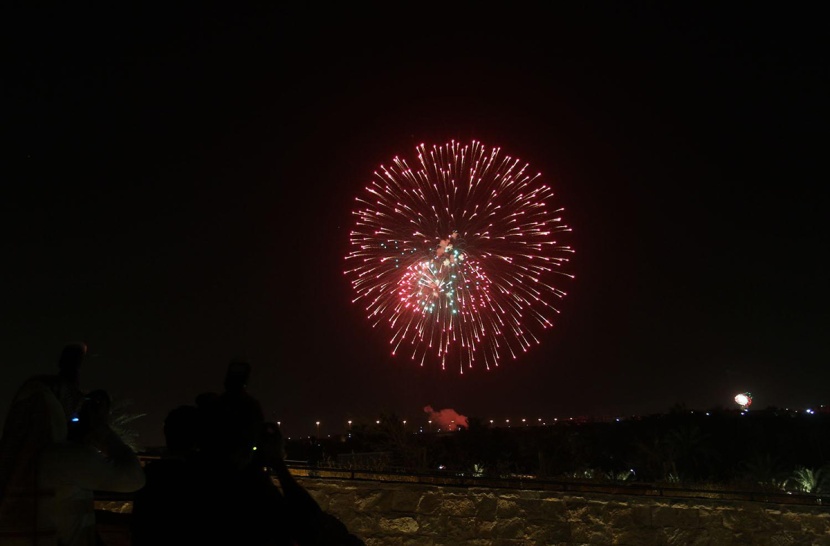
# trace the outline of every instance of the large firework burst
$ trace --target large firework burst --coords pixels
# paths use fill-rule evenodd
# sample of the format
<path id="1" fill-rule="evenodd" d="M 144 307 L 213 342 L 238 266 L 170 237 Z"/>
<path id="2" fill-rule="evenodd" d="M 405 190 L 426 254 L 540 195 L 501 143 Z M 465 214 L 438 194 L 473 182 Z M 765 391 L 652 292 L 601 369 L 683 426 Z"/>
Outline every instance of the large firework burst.
<path id="1" fill-rule="evenodd" d="M 374 327 L 384 322 L 391 329 L 392 354 L 405 353 L 422 365 L 435 359 L 444 369 L 449 364 L 457 365 L 461 373 L 479 363 L 489 369 L 507 355 L 513 358 L 540 342 L 539 333 L 552 325 L 551 317 L 558 312 L 552 302 L 566 294 L 553 283 L 557 276 L 573 277 L 564 270 L 572 249 L 555 238 L 570 230 L 561 219 L 562 208 L 550 210 L 553 191 L 540 181 L 542 175 L 528 175 L 528 165 L 501 153 L 500 147 L 488 149 L 478 141 L 463 145 L 454 141 L 442 146 L 417 146 L 417 164 L 414 170 L 405 160 L 395 156 L 390 167 L 381 166 L 363 194 L 357 197 L 356 223 L 350 234 L 351 250 L 345 258 L 351 267 L 345 271 L 356 293 L 355 302 L 362 302 Z"/>

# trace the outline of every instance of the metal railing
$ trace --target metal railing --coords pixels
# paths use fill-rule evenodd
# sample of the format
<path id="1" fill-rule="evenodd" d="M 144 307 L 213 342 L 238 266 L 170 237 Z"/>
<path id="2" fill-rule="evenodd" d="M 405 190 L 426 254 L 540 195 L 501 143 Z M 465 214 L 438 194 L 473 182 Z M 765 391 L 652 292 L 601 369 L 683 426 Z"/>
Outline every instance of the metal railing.
<path id="1" fill-rule="evenodd" d="M 792 493 L 773 490 L 735 490 L 717 486 L 690 487 L 677 484 L 662 484 L 628 481 L 553 480 L 528 476 L 483 477 L 446 472 L 422 473 L 398 469 L 369 469 L 356 467 L 318 466 L 305 461 L 289 460 L 287 464 L 292 474 L 298 478 L 430 485 L 449 487 L 553 491 L 554 492 L 682 499 L 700 499 L 738 501 L 794 505 L 823 506 L 830 508 L 830 496 L 801 493 Z M 97 500 L 131 500 L 131 494 L 101 492 L 96 494 Z M 143 463 L 157 457 L 142 457 Z"/>

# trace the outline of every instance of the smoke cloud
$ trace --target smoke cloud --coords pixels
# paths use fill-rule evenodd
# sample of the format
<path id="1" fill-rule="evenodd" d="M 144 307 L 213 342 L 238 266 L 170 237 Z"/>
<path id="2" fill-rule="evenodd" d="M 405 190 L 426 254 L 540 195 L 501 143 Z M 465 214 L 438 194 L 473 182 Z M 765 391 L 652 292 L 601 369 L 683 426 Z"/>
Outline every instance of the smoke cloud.
<path id="1" fill-rule="evenodd" d="M 436 412 L 429 404 L 424 408 L 424 412 L 428 414 L 429 418 L 432 422 L 432 430 L 455 430 L 460 426 L 465 428 L 469 427 L 468 422 L 468 418 L 458 413 L 453 409 L 442 409 Z"/>

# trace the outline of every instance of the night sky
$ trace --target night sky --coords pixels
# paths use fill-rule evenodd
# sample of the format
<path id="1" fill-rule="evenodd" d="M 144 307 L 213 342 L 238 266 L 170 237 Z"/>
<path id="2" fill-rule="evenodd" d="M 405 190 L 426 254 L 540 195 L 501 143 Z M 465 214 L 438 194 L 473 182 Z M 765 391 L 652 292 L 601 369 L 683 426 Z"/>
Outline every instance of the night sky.
<path id="1" fill-rule="evenodd" d="M 2 197 L 0 336 L 5 352 L 0 393 L 2 418 L 16 386 L 30 374 L 53 371 L 63 344 L 83 339 L 91 348 L 81 379 L 84 389 L 104 388 L 144 417 L 134 423 L 143 445 L 160 445 L 162 420 L 169 409 L 207 391 L 220 391 L 225 368 L 236 357 L 253 363 L 250 390 L 289 435 L 312 434 L 319 419 L 322 434 L 343 432 L 346 420 L 368 421 L 387 411 L 421 424 L 426 404 L 489 420 L 659 413 L 681 403 L 692 409 L 734 406 L 733 395 L 750 390 L 755 408 L 830 405 L 827 185 L 828 70 L 825 19 L 805 3 L 766 9 L 757 3 L 722 4 L 611 2 L 487 5 L 480 3 L 349 4 L 338 8 L 267 7 L 270 3 L 117 8 L 11 9 L 4 18 Z M 377 168 L 397 155 L 412 157 L 418 143 L 441 145 L 453 139 L 499 147 L 541 172 L 564 208 L 575 252 L 556 324 L 528 354 L 491 371 L 420 368 L 404 357 L 390 357 L 387 332 L 371 329 L 344 274 L 355 200 Z"/>

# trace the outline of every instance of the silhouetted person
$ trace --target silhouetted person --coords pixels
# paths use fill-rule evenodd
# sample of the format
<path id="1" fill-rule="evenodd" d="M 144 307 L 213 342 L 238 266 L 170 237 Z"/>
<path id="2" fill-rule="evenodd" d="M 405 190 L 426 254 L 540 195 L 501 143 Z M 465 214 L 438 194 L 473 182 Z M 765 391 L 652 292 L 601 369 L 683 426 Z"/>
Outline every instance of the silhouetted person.
<path id="1" fill-rule="evenodd" d="M 104 391 L 95 391 L 84 399 L 79 387 L 79 369 L 87 348 L 82 343 L 65 347 L 61 355 L 57 374 L 31 377 L 18 389 L 7 417 L 0 446 L 0 544 L 55 544 L 61 546 L 94 546 L 98 540 L 95 526 L 94 491 L 134 492 L 144 484 L 144 474 L 137 456 L 109 426 L 110 399 Z M 70 436 L 69 425 L 72 416 L 79 419 Z"/>
<path id="2" fill-rule="evenodd" d="M 276 477 L 285 500 L 286 509 L 289 516 L 289 532 L 293 540 L 299 545 L 332 546 L 366 546 L 363 541 L 349 532 L 346 526 L 337 518 L 321 509 L 316 501 L 295 479 L 286 465 L 285 461 L 284 440 L 277 424 L 265 423 L 262 436 L 254 457 L 255 466 L 267 469 Z"/>
<path id="3" fill-rule="evenodd" d="M 196 406 L 200 409 L 206 410 L 210 408 L 218 397 L 220 395 L 215 392 L 204 392 L 196 396 L 195 401 Z"/>
<path id="4" fill-rule="evenodd" d="M 204 485 L 202 481 L 210 482 L 211 476 L 198 473 L 199 466 L 196 459 L 199 455 L 204 434 L 204 423 L 203 410 L 193 405 L 182 405 L 170 411 L 164 421 L 165 452 L 161 458 L 145 464 L 146 485 L 134 495 L 131 519 L 131 532 L 132 546 L 156 546 L 189 544 L 198 530 L 205 525 L 202 500 L 197 494 Z"/>
<path id="5" fill-rule="evenodd" d="M 259 401 L 248 393 L 248 384 L 251 374 L 251 366 L 248 362 L 234 361 L 229 364 L 225 375 L 223 392 L 212 399 L 206 399 L 203 404 L 209 422 L 208 435 L 205 440 L 208 455 L 222 457 L 237 456 L 247 460 L 262 431 L 262 426 L 265 421 Z"/>
<path id="6" fill-rule="evenodd" d="M 206 421 L 205 434 L 198 462 L 203 474 L 211 476 L 209 490 L 202 492 L 207 521 L 221 522 L 211 526 L 211 535 L 220 543 L 276 545 L 313 544 L 308 540 L 299 540 L 294 535 L 317 523 L 315 516 L 321 511 L 316 503 L 303 505 L 301 509 L 311 512 L 311 516 L 297 517 L 298 510 L 291 513 L 288 498 L 276 486 L 265 468 L 262 454 L 271 451 L 265 423 L 259 401 L 248 393 L 247 386 L 252 368 L 248 362 L 234 361 L 229 364 L 224 380 L 224 391 L 214 398 L 203 396 L 201 401 Z M 313 529 L 305 534 L 314 534 Z"/>
<path id="7" fill-rule="evenodd" d="M 87 348 L 86 344 L 80 343 L 73 343 L 65 346 L 62 351 L 58 363 L 59 375 L 66 384 L 72 386 L 78 392 L 80 392 L 80 369 L 87 352 Z"/>
<path id="8" fill-rule="evenodd" d="M 184 420 L 204 420 L 197 426 L 181 428 L 201 431 L 201 435 L 182 442 L 181 475 L 173 475 L 173 463 L 163 469 L 162 459 L 147 465 L 147 486 L 137 494 L 133 514 L 133 546 L 176 544 L 227 544 L 251 546 L 334 546 L 360 545 L 364 543 L 349 535 L 342 523 L 324 512 L 308 492 L 297 483 L 285 465 L 283 440 L 277 425 L 264 421 L 260 403 L 246 391 L 252 367 L 246 362 L 231 362 L 226 373 L 223 393 L 216 395 L 207 392 L 198 396 L 195 410 L 174 409 L 165 422 L 166 432 L 173 430 L 169 425 L 180 417 Z M 166 434 L 169 455 L 174 455 L 176 437 Z M 174 513 L 174 517 L 164 518 L 164 510 Z M 174 491 L 191 486 L 186 494 Z M 274 473 L 279 483 L 275 484 L 270 472 Z"/>

